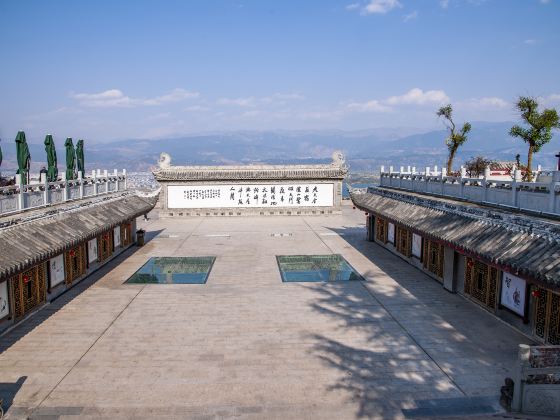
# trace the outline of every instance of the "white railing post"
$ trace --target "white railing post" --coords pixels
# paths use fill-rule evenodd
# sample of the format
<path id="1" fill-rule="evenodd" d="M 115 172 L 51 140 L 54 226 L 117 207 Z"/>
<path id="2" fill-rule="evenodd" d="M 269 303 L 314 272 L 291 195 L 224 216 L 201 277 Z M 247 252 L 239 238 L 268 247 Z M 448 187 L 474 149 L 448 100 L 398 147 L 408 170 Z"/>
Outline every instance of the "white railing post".
<path id="1" fill-rule="evenodd" d="M 43 199 L 44 205 L 48 205 L 49 203 L 49 185 L 48 180 L 46 174 L 40 174 L 42 175 L 46 175 L 41 180 L 43 183 L 44 188 L 43 195 Z"/>
<path id="2" fill-rule="evenodd" d="M 514 375 L 514 389 L 512 401 L 511 408 L 513 412 L 520 412 L 522 408 L 522 401 L 524 382 L 524 374 L 523 372 L 526 365 L 528 365 L 530 356 L 530 346 L 525 344 L 520 344 L 518 351 L 518 358 L 516 362 L 515 370 Z"/>
<path id="3" fill-rule="evenodd" d="M 98 188 L 96 172 L 95 170 L 92 170 L 93 189 L 93 195 L 96 196 L 98 195 Z"/>
<path id="4" fill-rule="evenodd" d="M 15 182 L 19 192 L 18 197 L 17 203 L 18 209 L 20 211 L 24 209 L 24 190 L 23 192 L 24 186 L 22 182 L 22 178 L 21 174 L 16 174 L 15 178 Z"/>
<path id="5" fill-rule="evenodd" d="M 518 169 L 514 169 L 514 175 L 513 180 L 511 185 L 512 189 L 511 205 L 514 207 L 518 207 L 518 183 L 521 182 L 522 177 L 521 172 L 522 171 Z"/>
<path id="6" fill-rule="evenodd" d="M 441 172 L 440 179 L 441 195 L 444 195 L 444 186 L 447 174 L 447 169 L 443 167 L 442 166 Z"/>
<path id="7" fill-rule="evenodd" d="M 466 168 L 462 166 L 461 165 L 460 172 L 460 197 L 463 198 L 464 198 L 465 181 L 464 180 L 467 176 Z"/>
<path id="8" fill-rule="evenodd" d="M 412 174 L 416 174 L 416 168 L 417 167 L 413 166 L 411 172 Z"/>
<path id="9" fill-rule="evenodd" d="M 65 171 L 64 170 L 61 174 L 61 180 L 63 184 L 62 186 L 63 188 L 63 194 L 62 201 L 65 202 L 68 200 L 68 187 L 67 176 Z"/>
<path id="10" fill-rule="evenodd" d="M 105 193 L 108 193 L 109 191 L 109 185 L 108 172 L 109 171 L 105 170 L 103 172 L 103 177 L 105 185 Z"/>
<path id="11" fill-rule="evenodd" d="M 114 169 L 113 175 L 115 179 L 115 192 L 118 192 L 119 190 L 118 170 L 116 169 Z"/>
<path id="12" fill-rule="evenodd" d="M 488 167 L 486 167 L 484 171 L 484 177 L 482 183 L 484 189 L 483 194 L 483 200 L 481 200 L 485 202 L 487 201 L 488 191 L 488 186 L 489 184 L 488 179 L 490 176 L 490 168 Z"/>
<path id="13" fill-rule="evenodd" d="M 78 171 L 78 174 L 77 179 L 79 183 L 79 197 L 81 200 L 84 196 L 84 189 L 83 180 L 82 171 Z"/>
<path id="14" fill-rule="evenodd" d="M 553 171 L 552 174 L 552 179 L 549 188 L 549 210 L 551 213 L 555 213 L 556 201 L 556 187 L 559 182 L 560 182 L 560 171 Z"/>

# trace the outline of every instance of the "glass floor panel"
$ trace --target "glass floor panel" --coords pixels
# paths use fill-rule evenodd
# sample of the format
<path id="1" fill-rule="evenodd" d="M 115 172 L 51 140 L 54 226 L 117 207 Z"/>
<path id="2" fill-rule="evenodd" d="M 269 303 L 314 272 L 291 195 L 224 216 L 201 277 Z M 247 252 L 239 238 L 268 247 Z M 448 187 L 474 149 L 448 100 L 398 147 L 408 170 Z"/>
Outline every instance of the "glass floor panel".
<path id="1" fill-rule="evenodd" d="M 328 282 L 345 281 L 364 280 L 340 254 L 333 254 L 331 255 L 306 255 L 284 256 L 277 256 L 277 260 L 283 282 Z"/>
<path id="2" fill-rule="evenodd" d="M 142 283 L 165 284 L 202 284 L 206 283 L 208 277 L 216 257 L 152 257 L 134 274 L 124 283 Z"/>

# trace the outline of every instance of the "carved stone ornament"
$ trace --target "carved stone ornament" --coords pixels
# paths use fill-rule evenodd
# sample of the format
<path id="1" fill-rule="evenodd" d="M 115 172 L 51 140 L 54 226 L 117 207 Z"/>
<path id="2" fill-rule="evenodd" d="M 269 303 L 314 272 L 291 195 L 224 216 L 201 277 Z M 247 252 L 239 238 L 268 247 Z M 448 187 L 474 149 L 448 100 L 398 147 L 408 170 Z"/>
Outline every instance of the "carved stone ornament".
<path id="1" fill-rule="evenodd" d="M 158 165 L 160 169 L 165 169 L 170 168 L 171 164 L 171 157 L 168 153 L 162 152 L 160 155 L 159 162 L 158 160 Z"/>
<path id="2" fill-rule="evenodd" d="M 344 155 L 342 151 L 338 150 L 336 151 L 334 151 L 332 155 L 332 164 L 335 166 L 344 166 L 346 162 L 345 156 Z"/>

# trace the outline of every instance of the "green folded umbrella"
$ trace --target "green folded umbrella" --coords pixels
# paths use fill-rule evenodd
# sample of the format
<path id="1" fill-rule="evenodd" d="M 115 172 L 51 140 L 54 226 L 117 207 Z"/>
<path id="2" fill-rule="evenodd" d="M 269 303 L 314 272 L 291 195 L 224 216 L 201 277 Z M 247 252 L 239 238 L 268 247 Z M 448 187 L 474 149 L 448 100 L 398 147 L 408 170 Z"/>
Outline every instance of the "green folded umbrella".
<path id="1" fill-rule="evenodd" d="M 17 173 L 21 175 L 22 184 L 28 183 L 28 177 L 30 165 L 30 160 L 31 158 L 26 140 L 25 133 L 22 131 L 18 131 L 15 141 L 16 143 L 16 152 L 17 156 L 18 168 Z"/>
<path id="2" fill-rule="evenodd" d="M 67 138 L 65 142 L 66 154 L 66 179 L 69 180 L 74 179 L 75 161 L 75 151 L 73 143 L 71 138 Z"/>
<path id="3" fill-rule="evenodd" d="M 85 176 L 85 172 L 84 151 L 84 141 L 80 139 L 77 143 L 76 148 L 76 152 L 77 168 L 78 172 L 82 174 L 82 178 L 86 177 Z"/>
<path id="4" fill-rule="evenodd" d="M 47 178 L 48 182 L 53 182 L 57 181 L 58 176 L 57 159 L 56 151 L 52 135 L 48 134 L 45 138 L 44 144 L 47 157 L 48 168 L 47 171 Z"/>

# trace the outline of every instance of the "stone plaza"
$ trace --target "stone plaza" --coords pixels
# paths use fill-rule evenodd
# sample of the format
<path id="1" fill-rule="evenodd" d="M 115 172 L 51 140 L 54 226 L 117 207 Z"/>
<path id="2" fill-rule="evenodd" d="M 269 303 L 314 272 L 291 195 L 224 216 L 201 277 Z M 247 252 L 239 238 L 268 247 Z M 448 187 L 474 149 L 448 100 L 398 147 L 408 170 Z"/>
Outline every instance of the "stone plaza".
<path id="1" fill-rule="evenodd" d="M 146 229 L 146 245 L 128 249 L 73 288 L 0 337 L 0 386 L 9 418 L 237 418 L 272 419 L 421 418 L 490 415 L 501 411 L 497 398 L 505 377 L 511 376 L 519 344 L 531 341 L 464 297 L 444 291 L 441 284 L 376 243 L 366 241 L 365 215 L 345 202 L 341 214 L 305 216 L 187 217 L 179 219 L 158 219 L 155 211 L 149 221 L 138 221 L 138 227 Z M 283 283 L 276 260 L 277 255 L 321 255 L 340 254 L 363 276 L 363 281 L 323 283 Z M 150 257 L 211 256 L 217 257 L 206 284 L 124 284 Z"/>

